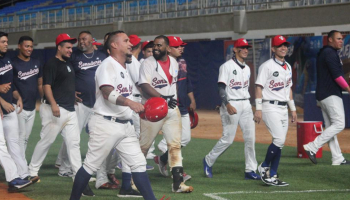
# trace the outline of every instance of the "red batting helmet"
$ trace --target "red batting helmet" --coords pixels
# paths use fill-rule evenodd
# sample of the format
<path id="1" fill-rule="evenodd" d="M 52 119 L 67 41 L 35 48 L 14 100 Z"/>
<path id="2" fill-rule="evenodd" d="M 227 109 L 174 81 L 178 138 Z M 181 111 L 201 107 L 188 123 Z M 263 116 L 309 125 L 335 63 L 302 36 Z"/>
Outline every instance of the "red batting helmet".
<path id="1" fill-rule="evenodd" d="M 149 99 L 148 99 L 144 105 L 144 112 L 142 113 L 140 113 L 140 117 L 143 119 L 153 122 L 157 122 L 161 120 L 166 116 L 168 112 L 168 108 L 167 103 L 164 98 L 158 97 L 153 97 Z"/>
<path id="2" fill-rule="evenodd" d="M 198 121 L 199 121 L 198 115 L 195 111 L 190 109 L 191 108 L 188 108 L 189 116 L 190 117 L 191 129 L 193 129 L 198 125 Z"/>

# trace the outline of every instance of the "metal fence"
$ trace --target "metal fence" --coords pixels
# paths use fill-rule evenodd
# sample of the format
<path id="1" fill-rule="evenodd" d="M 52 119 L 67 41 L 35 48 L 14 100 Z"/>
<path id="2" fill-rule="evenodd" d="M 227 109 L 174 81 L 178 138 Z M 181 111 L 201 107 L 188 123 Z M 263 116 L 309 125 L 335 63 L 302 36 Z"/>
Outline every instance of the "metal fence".
<path id="1" fill-rule="evenodd" d="M 11 32 L 24 31 L 34 29 L 42 29 L 59 28 L 76 27 L 90 25 L 106 24 L 121 21 L 135 21 L 168 18 L 185 17 L 214 14 L 223 13 L 230 13 L 237 10 L 254 10 L 271 9 L 304 6 L 329 4 L 349 2 L 350 0 L 126 0 L 118 2 L 102 4 L 98 4 L 90 6 L 76 6 L 37 12 L 23 11 L 12 15 L 0 16 L 0 31 Z"/>

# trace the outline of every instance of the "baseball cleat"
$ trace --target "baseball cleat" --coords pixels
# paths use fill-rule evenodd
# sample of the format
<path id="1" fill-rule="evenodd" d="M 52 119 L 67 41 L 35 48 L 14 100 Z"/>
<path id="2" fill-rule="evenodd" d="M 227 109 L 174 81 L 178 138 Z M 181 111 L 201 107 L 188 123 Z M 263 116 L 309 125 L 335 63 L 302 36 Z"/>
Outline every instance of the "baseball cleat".
<path id="1" fill-rule="evenodd" d="M 90 185 L 87 185 L 84 190 L 82 194 L 82 196 L 94 197 L 95 195 L 89 186 Z"/>
<path id="2" fill-rule="evenodd" d="M 317 155 L 308 148 L 307 144 L 305 145 L 303 145 L 303 147 L 305 151 L 312 163 L 317 164 L 316 156 Z"/>
<path id="3" fill-rule="evenodd" d="M 122 188 L 121 188 L 118 194 L 116 195 L 121 198 L 127 197 L 140 198 L 144 197 L 137 191 L 132 189 L 126 190 Z"/>
<path id="4" fill-rule="evenodd" d="M 184 172 L 183 175 L 183 181 L 184 183 L 192 178 L 191 175 L 187 174 Z"/>
<path id="5" fill-rule="evenodd" d="M 110 182 L 116 185 L 120 185 L 120 181 L 116 178 L 114 174 L 108 174 L 107 176 Z"/>
<path id="6" fill-rule="evenodd" d="M 191 186 L 188 186 L 183 183 L 185 182 L 182 182 L 177 190 L 176 191 L 173 187 L 173 183 L 172 186 L 172 192 L 179 193 L 189 193 L 193 191 L 195 189 Z"/>
<path id="7" fill-rule="evenodd" d="M 10 182 L 8 182 L 8 187 L 9 185 L 8 191 L 10 192 L 14 192 L 18 190 L 26 187 L 32 184 L 32 182 L 28 180 L 26 180 L 19 178 L 15 178 L 17 179 L 14 179 Z"/>
<path id="8" fill-rule="evenodd" d="M 332 163 L 332 165 L 350 165 L 350 161 L 349 161 L 345 159 L 340 163 Z"/>
<path id="9" fill-rule="evenodd" d="M 32 182 L 33 184 L 37 182 L 39 183 L 40 181 L 40 177 L 38 176 L 26 176 L 28 177 L 24 178 L 24 180 L 27 180 Z"/>
<path id="10" fill-rule="evenodd" d="M 164 163 L 161 161 L 159 156 L 155 156 L 157 157 L 154 157 L 154 161 L 158 166 L 160 173 L 164 176 L 169 176 L 166 163 Z"/>
<path id="11" fill-rule="evenodd" d="M 283 186 L 288 186 L 289 184 L 279 179 L 277 175 L 274 175 L 274 176 L 270 178 L 270 183 L 268 185 L 274 186 L 285 187 Z"/>
<path id="12" fill-rule="evenodd" d="M 153 170 L 154 168 L 154 167 L 150 165 L 146 165 L 146 170 Z"/>
<path id="13" fill-rule="evenodd" d="M 206 176 L 206 177 L 211 178 L 213 177 L 212 172 L 212 167 L 209 167 L 207 163 L 206 162 L 205 157 L 203 160 L 203 164 L 204 172 Z"/>
<path id="14" fill-rule="evenodd" d="M 245 172 L 245 179 L 248 180 L 261 180 L 261 176 L 257 174 L 253 171 L 249 172 Z"/>
<path id="15" fill-rule="evenodd" d="M 120 189 L 120 186 L 109 182 L 107 182 L 103 184 L 97 189 L 112 189 L 110 190 Z"/>
<path id="16" fill-rule="evenodd" d="M 270 175 L 270 167 L 262 167 L 262 163 L 258 166 L 258 170 L 260 174 L 261 178 L 261 179 L 265 184 L 270 185 L 271 180 Z"/>
<path id="17" fill-rule="evenodd" d="M 60 173 L 59 171 L 58 175 L 61 177 L 73 177 L 74 176 L 72 172 Z"/>

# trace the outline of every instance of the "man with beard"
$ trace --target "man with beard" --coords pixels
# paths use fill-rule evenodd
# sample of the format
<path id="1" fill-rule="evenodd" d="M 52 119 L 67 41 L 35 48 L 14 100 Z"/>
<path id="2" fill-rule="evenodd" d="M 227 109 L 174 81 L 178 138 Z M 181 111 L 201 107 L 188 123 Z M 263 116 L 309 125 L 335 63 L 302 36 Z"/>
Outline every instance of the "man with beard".
<path id="1" fill-rule="evenodd" d="M 79 199 L 91 176 L 101 165 L 111 150 L 115 148 L 121 157 L 123 163 L 130 167 L 133 179 L 143 198 L 147 200 L 154 200 L 156 199 L 153 193 L 146 171 L 146 160 L 141 151 L 138 138 L 135 132 L 132 119 L 132 112 L 142 112 L 144 109 L 143 105 L 132 100 L 132 82 L 129 74 L 126 69 L 127 57 L 131 57 L 131 44 L 127 35 L 122 31 L 117 31 L 110 34 L 107 40 L 106 45 L 110 52 L 110 56 L 104 60 L 97 70 L 95 75 L 96 85 L 96 102 L 93 109 L 94 113 L 89 122 L 90 137 L 88 146 L 89 148 L 83 165 L 79 170 L 75 179 L 71 195 L 70 200 L 75 200 Z M 123 188 L 125 179 L 123 173 L 123 185 L 118 195 L 123 197 L 134 196 L 140 196 L 132 190 L 129 183 L 129 188 Z"/>
<path id="2" fill-rule="evenodd" d="M 17 128 L 18 124 L 8 124 L 13 126 L 10 134 L 9 131 L 5 132 L 2 121 L 3 113 L 0 108 L 0 116 L 1 114 L 0 123 L 0 162 L 5 172 L 5 176 L 9 186 L 8 190 L 12 191 L 23 188 L 30 185 L 33 182 L 29 180 L 24 180 L 24 178 L 30 179 L 30 177 L 27 178 L 26 175 L 28 175 L 28 168 L 23 169 L 16 163 L 14 162 L 14 158 L 23 160 L 22 162 L 25 162 L 20 151 L 20 147 L 18 143 L 18 132 L 12 132 L 12 130 Z M 10 59 L 6 56 L 8 44 L 8 34 L 0 31 L 0 71 L 2 75 L 0 77 L 0 92 L 2 97 L 3 94 L 7 95 L 8 94 L 12 96 L 12 89 L 11 85 L 12 75 L 8 78 L 11 80 L 5 79 L 4 76 L 12 71 L 12 67 Z M 10 144 L 12 147 L 11 151 L 16 150 L 17 155 L 15 155 L 15 158 L 8 152 L 7 144 L 10 148 Z M 0 102 L 5 100 L 1 97 L 0 97 Z M 34 182 L 38 180 L 33 180 Z M 19 168 L 16 167 L 19 166 Z"/>
<path id="3" fill-rule="evenodd" d="M 169 55 L 174 58 L 178 61 L 179 68 L 179 72 L 177 86 L 177 90 L 179 105 L 178 105 L 181 115 L 182 132 L 181 143 L 181 147 L 185 147 L 189 143 L 191 139 L 191 127 L 189 114 L 188 107 L 192 110 L 196 110 L 196 103 L 194 98 L 192 85 L 187 75 L 186 62 L 182 57 L 184 50 L 184 46 L 188 43 L 184 43 L 180 37 L 168 36 L 170 49 Z M 161 174 L 165 175 L 164 170 L 167 170 L 166 165 L 168 161 L 168 152 L 166 140 L 163 138 L 158 145 L 158 149 L 162 151 L 163 155 L 154 157 L 154 161 L 158 164 Z M 183 173 L 184 182 L 192 178 L 191 176 L 185 173 Z"/>
<path id="4" fill-rule="evenodd" d="M 14 83 L 23 101 L 23 110 L 18 114 L 19 138 L 19 142 L 22 152 L 25 157 L 25 153 L 29 137 L 31 133 L 34 122 L 36 112 L 35 107 L 38 91 L 42 99 L 43 95 L 42 84 L 42 79 L 43 69 L 42 62 L 38 59 L 30 57 L 33 51 L 33 39 L 28 36 L 21 36 L 18 43 L 19 52 L 18 56 L 12 59 L 12 63 L 14 76 Z"/>
<path id="5" fill-rule="evenodd" d="M 332 154 L 332 165 L 349 165 L 350 161 L 345 159 L 342 153 L 336 136 L 345 128 L 345 115 L 342 94 L 342 89 L 350 92 L 349 86 L 344 78 L 343 64 L 337 52 L 343 47 L 343 36 L 338 30 L 332 30 L 327 35 L 328 44 L 322 48 L 318 54 L 317 61 L 317 77 L 316 98 L 321 108 L 325 122 L 326 129 L 310 143 L 304 145 L 304 149 L 313 163 L 317 165 L 316 155 L 317 151 L 326 143 L 328 143 Z"/>
<path id="6" fill-rule="evenodd" d="M 80 139 L 80 134 L 77 115 L 76 114 L 74 106 L 75 100 L 75 75 L 73 67 L 69 59 L 71 57 L 73 45 L 78 40 L 75 38 L 71 38 L 68 34 L 62 33 L 56 39 L 56 47 L 57 51 L 55 57 L 49 59 L 44 68 L 43 81 L 43 87 L 44 93 L 43 102 L 40 107 L 40 115 L 42 122 L 42 129 L 40 134 L 41 138 L 35 147 L 29 167 L 30 175 L 34 177 L 38 176 L 38 172 L 48 152 L 50 147 L 60 132 L 66 144 L 67 148 L 68 158 L 72 166 L 73 174 L 74 177 L 81 166 Z M 86 186 L 84 194 L 90 196 L 93 194 L 89 186 Z"/>
<path id="7" fill-rule="evenodd" d="M 157 122 L 152 122 L 141 119 L 141 124 L 140 143 L 142 152 L 146 155 L 152 143 L 160 130 L 162 130 L 168 146 L 169 152 L 169 164 L 173 177 L 172 191 L 179 193 L 187 193 L 193 191 L 193 187 L 185 185 L 183 181 L 183 173 L 181 149 L 181 117 L 177 103 L 177 79 L 179 67 L 177 61 L 173 58 L 168 56 L 167 53 L 169 50 L 169 41 L 167 37 L 163 35 L 155 37 L 153 51 L 153 55 L 145 60 L 141 65 L 139 83 L 143 93 L 142 102 L 143 102 L 152 97 L 162 97 L 167 101 L 169 110 L 167 116 L 163 119 Z"/>

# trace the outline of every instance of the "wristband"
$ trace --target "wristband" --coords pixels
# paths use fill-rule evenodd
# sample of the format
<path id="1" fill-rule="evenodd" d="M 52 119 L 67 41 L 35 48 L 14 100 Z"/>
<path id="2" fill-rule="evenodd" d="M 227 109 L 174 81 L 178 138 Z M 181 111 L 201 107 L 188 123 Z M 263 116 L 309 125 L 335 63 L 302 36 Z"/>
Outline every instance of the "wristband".
<path id="1" fill-rule="evenodd" d="M 255 99 L 256 106 L 256 110 L 262 110 L 262 99 L 260 98 L 256 98 L 258 99 Z"/>
<path id="2" fill-rule="evenodd" d="M 116 101 L 119 96 L 120 95 L 116 92 L 118 91 L 113 90 L 109 95 L 108 97 L 108 101 L 114 104 L 116 104 Z"/>
<path id="3" fill-rule="evenodd" d="M 289 107 L 291 111 L 296 111 L 296 109 L 295 105 L 294 100 L 291 100 L 287 102 Z"/>

